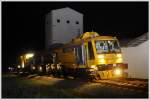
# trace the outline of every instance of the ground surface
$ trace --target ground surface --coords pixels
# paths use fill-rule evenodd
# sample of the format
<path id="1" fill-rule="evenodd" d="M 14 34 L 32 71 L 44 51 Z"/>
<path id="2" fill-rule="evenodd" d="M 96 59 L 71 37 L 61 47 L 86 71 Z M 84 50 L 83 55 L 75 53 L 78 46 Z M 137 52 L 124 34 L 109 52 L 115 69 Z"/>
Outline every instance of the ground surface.
<path id="1" fill-rule="evenodd" d="M 95 83 L 79 80 L 69 79 L 57 78 L 45 76 L 31 76 L 22 77 L 12 74 L 4 74 L 6 75 L 2 75 L 2 98 L 148 98 L 148 91 L 141 92 L 141 91 L 134 90 L 132 89 L 122 88 L 115 86 L 107 85 L 99 83 Z"/>

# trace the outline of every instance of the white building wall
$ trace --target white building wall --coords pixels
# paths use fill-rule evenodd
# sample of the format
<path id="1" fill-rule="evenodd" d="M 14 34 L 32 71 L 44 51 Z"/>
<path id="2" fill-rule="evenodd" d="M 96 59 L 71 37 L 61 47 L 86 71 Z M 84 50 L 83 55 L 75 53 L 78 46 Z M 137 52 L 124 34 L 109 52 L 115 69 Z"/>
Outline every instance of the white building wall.
<path id="1" fill-rule="evenodd" d="M 148 39 L 147 41 L 135 47 L 132 47 L 122 48 L 123 58 L 125 63 L 128 63 L 128 76 L 132 78 L 135 78 L 148 79 L 149 67 L 149 44 Z"/>
<path id="2" fill-rule="evenodd" d="M 52 10 L 51 13 L 46 15 L 46 22 L 47 20 L 49 24 L 47 25 L 46 23 L 46 39 L 47 37 L 46 42 L 46 47 L 50 46 L 51 44 L 60 43 L 67 43 L 69 42 L 74 38 L 83 33 L 83 14 L 80 13 L 75 11 L 75 10 L 68 8 L 64 8 L 60 9 Z M 69 21 L 68 23 L 66 22 Z"/>

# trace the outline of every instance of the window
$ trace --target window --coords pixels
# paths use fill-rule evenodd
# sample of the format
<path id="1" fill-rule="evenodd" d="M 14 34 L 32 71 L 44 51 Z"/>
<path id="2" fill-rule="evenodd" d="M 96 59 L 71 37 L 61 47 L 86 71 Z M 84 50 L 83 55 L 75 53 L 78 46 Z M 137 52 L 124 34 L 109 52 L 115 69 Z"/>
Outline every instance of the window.
<path id="1" fill-rule="evenodd" d="M 108 46 L 107 41 L 96 41 L 96 47 L 97 53 L 108 53 Z"/>
<path id="2" fill-rule="evenodd" d="M 68 19 L 67 21 L 68 25 L 70 22 Z"/>
<path id="3" fill-rule="evenodd" d="M 116 41 L 108 41 L 108 44 L 110 52 L 115 53 L 116 52 L 120 52 L 120 48 L 118 42 Z"/>
<path id="4" fill-rule="evenodd" d="M 96 40 L 96 49 L 97 53 L 108 53 L 108 52 L 112 53 L 116 53 L 121 52 L 118 42 L 115 40 L 104 40 L 106 41 L 102 40 L 98 40 L 97 42 Z"/>
<path id="5" fill-rule="evenodd" d="M 94 54 L 92 44 L 91 42 L 88 42 L 88 58 L 90 59 L 94 59 Z"/>
<path id="6" fill-rule="evenodd" d="M 75 49 L 76 58 L 77 64 L 83 64 L 82 57 L 82 46 L 80 45 L 78 46 L 76 46 Z"/>
<path id="7" fill-rule="evenodd" d="M 76 24 L 79 24 L 78 20 L 77 22 L 76 20 Z"/>
<path id="8" fill-rule="evenodd" d="M 60 19 L 57 19 L 57 23 L 60 23 Z"/>

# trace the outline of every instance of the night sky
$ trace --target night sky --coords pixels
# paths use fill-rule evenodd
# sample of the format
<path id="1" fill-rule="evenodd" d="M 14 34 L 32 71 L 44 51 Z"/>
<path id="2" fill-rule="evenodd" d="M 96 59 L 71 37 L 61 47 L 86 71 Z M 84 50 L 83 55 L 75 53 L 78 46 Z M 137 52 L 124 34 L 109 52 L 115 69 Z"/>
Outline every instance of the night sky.
<path id="1" fill-rule="evenodd" d="M 43 50 L 45 49 L 44 44 L 45 40 L 43 39 L 45 38 L 44 23 L 45 14 L 46 14 L 52 10 L 67 7 L 69 7 L 84 14 L 84 32 L 93 30 L 104 35 L 110 35 L 117 36 L 120 40 L 123 39 L 129 39 L 134 38 L 146 32 L 148 32 L 148 2 L 94 2 L 2 2 L 2 65 L 4 69 L 13 64 L 16 64 L 16 59 L 19 54 L 23 51 L 30 50 Z"/>

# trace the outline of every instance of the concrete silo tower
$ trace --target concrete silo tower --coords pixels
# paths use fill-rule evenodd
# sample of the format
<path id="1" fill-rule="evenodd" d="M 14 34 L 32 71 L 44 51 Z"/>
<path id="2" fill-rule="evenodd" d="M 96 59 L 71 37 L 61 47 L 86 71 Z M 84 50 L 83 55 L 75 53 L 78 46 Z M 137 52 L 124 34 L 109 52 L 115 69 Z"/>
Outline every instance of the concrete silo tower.
<path id="1" fill-rule="evenodd" d="M 45 30 L 46 33 L 45 38 L 46 39 L 45 44 L 47 51 L 48 49 L 52 44 L 61 43 L 65 43 L 69 42 L 74 38 L 79 35 L 83 33 L 83 14 L 80 13 L 70 8 L 67 7 L 65 8 L 53 10 L 49 13 L 46 15 Z"/>

